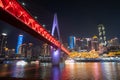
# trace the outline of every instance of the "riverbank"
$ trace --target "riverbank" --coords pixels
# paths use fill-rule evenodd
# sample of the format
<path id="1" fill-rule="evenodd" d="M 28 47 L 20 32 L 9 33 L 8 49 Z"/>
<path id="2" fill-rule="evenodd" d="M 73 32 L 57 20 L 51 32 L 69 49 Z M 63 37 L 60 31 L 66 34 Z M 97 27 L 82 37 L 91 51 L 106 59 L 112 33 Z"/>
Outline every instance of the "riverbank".
<path id="1" fill-rule="evenodd" d="M 77 62 L 120 62 L 120 58 L 93 58 L 95 59 L 87 58 L 75 58 L 74 60 Z"/>

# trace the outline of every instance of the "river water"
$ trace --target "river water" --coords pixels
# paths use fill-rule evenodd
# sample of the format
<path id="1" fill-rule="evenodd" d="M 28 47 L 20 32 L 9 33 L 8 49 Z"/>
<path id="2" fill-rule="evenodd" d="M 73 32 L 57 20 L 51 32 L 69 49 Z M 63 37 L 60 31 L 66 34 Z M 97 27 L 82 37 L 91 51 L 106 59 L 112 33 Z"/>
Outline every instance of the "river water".
<path id="1" fill-rule="evenodd" d="M 70 63 L 64 64 L 66 63 L 61 63 L 59 67 L 55 66 L 53 66 L 49 63 L 37 63 L 39 62 L 32 63 L 28 63 L 25 65 L 19 65 L 15 64 L 18 62 L 9 62 L 6 64 L 7 63 L 3 64 L 0 64 L 0 77 L 7 77 L 24 78 L 32 79 L 49 80 L 120 80 L 120 63 L 118 62 L 84 62 Z"/>

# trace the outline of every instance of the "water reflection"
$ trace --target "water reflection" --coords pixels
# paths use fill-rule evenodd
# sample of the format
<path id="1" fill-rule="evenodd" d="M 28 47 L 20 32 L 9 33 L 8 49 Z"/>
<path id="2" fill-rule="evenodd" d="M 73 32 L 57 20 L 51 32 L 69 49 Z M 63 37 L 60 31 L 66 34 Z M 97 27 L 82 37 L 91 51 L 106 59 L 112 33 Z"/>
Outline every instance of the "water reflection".
<path id="1" fill-rule="evenodd" d="M 117 67 L 120 66 L 120 64 L 118 63 L 112 62 L 110 63 L 102 63 L 102 71 L 107 80 L 119 80 L 120 78 L 120 77 L 117 76 L 120 75 L 119 71 L 120 69 L 120 68 Z"/>
<path id="2" fill-rule="evenodd" d="M 119 72 L 120 68 L 117 68 L 118 66 L 118 64 L 119 64 L 120 67 L 120 64 L 119 63 L 117 63 L 113 62 L 115 63 L 106 62 L 108 63 L 77 63 L 73 65 L 74 64 L 70 65 L 72 64 L 67 64 L 64 69 L 62 73 L 62 80 L 70 80 L 68 79 L 77 80 L 75 79 L 80 80 L 118 80 L 120 79 L 119 75 L 120 76 Z M 106 67 L 101 67 L 104 65 Z M 118 72 L 117 70 L 115 69 L 118 69 Z"/>
<path id="3" fill-rule="evenodd" d="M 52 69 L 51 74 L 52 72 L 51 79 L 52 80 L 61 80 L 60 77 L 61 77 L 60 74 L 60 70 L 59 66 L 53 66 Z"/>
<path id="4" fill-rule="evenodd" d="M 32 64 L 30 63 L 24 66 L 17 66 L 14 64 L 0 64 L 0 77 L 9 77 L 26 78 L 35 78 L 45 80 L 120 80 L 120 63 L 114 62 L 106 62 L 102 63 L 98 62 L 86 63 L 80 62 L 82 63 L 67 64 L 63 65 L 65 64 L 60 64 L 59 68 L 58 66 L 53 66 L 49 63 L 44 63 L 40 64 L 36 63 Z"/>
<path id="5" fill-rule="evenodd" d="M 13 72 L 12 73 L 14 74 L 10 75 L 13 77 L 22 78 L 25 76 L 25 71 L 24 66 L 14 66 L 12 70 Z"/>

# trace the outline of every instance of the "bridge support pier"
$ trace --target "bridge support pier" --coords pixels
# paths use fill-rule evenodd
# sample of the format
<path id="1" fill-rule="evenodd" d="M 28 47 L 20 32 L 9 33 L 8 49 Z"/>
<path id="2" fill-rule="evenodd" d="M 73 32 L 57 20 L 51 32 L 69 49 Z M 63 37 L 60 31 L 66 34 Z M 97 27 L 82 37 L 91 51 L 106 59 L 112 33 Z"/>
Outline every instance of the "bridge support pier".
<path id="1" fill-rule="evenodd" d="M 55 66 L 59 66 L 60 60 L 60 49 L 58 49 L 56 50 L 52 48 L 51 51 L 52 55 L 51 53 L 52 61 L 52 65 Z"/>

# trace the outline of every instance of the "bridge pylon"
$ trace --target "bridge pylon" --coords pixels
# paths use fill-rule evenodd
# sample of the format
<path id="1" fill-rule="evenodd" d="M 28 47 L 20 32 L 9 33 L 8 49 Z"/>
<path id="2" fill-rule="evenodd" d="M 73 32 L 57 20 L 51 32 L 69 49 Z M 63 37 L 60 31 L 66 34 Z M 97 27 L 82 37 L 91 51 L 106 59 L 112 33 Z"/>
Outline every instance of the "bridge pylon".
<path id="1" fill-rule="evenodd" d="M 55 48 L 51 46 L 51 51 L 52 55 L 51 53 L 52 61 L 52 65 L 54 66 L 59 65 L 60 61 L 60 56 L 61 52 L 60 48 L 55 49 Z M 52 29 L 52 33 L 51 33 L 53 37 L 54 35 L 55 29 L 57 29 L 58 39 L 60 42 L 60 35 L 58 23 L 57 16 L 56 12 L 54 15 L 54 16 Z"/>

